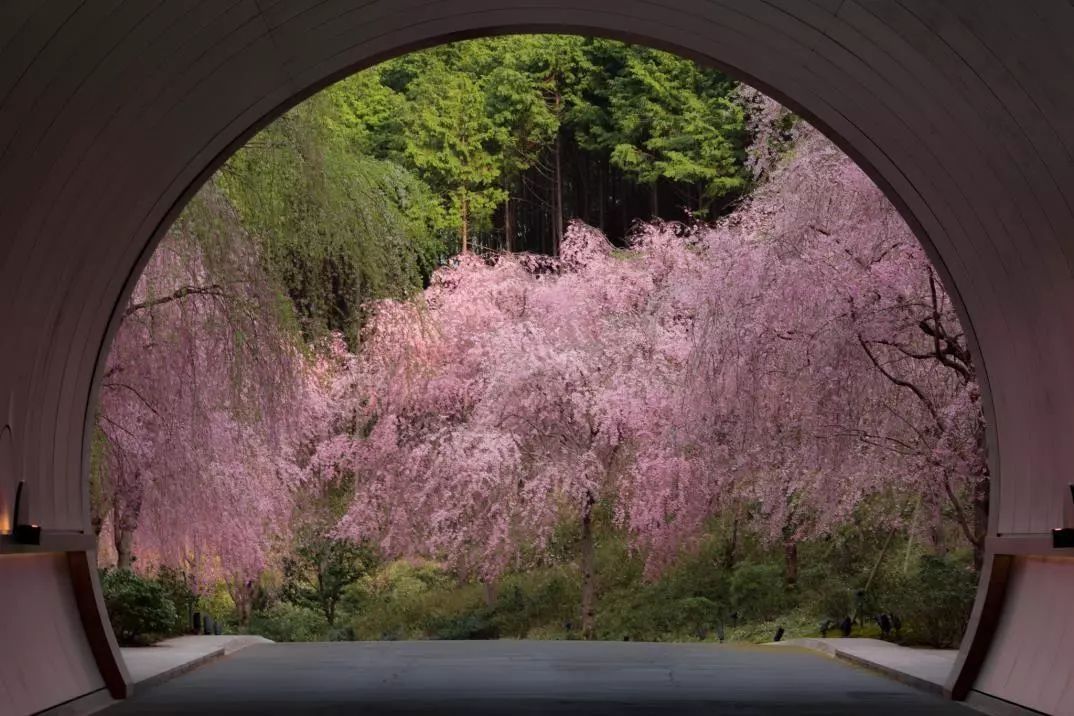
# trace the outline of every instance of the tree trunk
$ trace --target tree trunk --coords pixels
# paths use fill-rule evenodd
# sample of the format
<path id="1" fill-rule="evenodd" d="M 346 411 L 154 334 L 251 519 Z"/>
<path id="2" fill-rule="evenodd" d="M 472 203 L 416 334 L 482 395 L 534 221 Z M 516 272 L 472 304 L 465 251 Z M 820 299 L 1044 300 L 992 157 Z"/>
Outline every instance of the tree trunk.
<path id="1" fill-rule="evenodd" d="M 583 638 L 587 640 L 595 640 L 595 548 L 592 527 L 592 510 L 595 501 L 591 493 L 587 492 L 582 519 L 582 531 L 580 549 L 580 562 L 582 581 L 582 628 Z"/>
<path id="2" fill-rule="evenodd" d="M 114 534 L 114 543 L 117 555 L 117 567 L 120 569 L 131 569 L 133 562 L 133 530 L 127 530 L 120 527 L 117 520 L 113 528 Z"/>
<path id="3" fill-rule="evenodd" d="M 940 508 L 937 504 L 934 508 L 929 531 L 933 554 L 941 557 L 947 555 L 947 549 L 944 518 Z"/>
<path id="4" fill-rule="evenodd" d="M 598 209 L 599 225 L 600 231 L 607 236 L 606 217 L 606 205 L 607 201 L 606 178 L 606 170 L 603 161 L 598 161 L 598 188 L 599 195 Z"/>
<path id="5" fill-rule="evenodd" d="M 908 574 L 911 562 L 912 550 L 914 542 L 914 534 L 922 504 L 920 496 L 916 502 L 907 531 L 907 544 L 903 564 L 903 575 Z"/>
<path id="6" fill-rule="evenodd" d="M 468 211 L 468 197 L 464 190 L 462 197 L 460 206 L 461 212 L 461 253 L 466 253 L 468 249 L 469 230 Z"/>
<path id="7" fill-rule="evenodd" d="M 974 533 L 975 537 L 973 544 L 975 569 L 979 572 L 983 566 L 985 542 L 988 534 L 988 522 L 990 491 L 990 481 L 988 477 L 982 477 L 975 483 L 972 498 L 972 503 L 974 515 Z"/>
<path id="8" fill-rule="evenodd" d="M 654 181 L 651 185 L 651 198 L 652 218 L 659 218 L 659 201 L 658 182 Z"/>
<path id="9" fill-rule="evenodd" d="M 784 540 L 785 574 L 785 587 L 789 589 L 796 589 L 799 571 L 799 564 L 797 546 L 797 541 L 792 539 Z"/>
<path id="10" fill-rule="evenodd" d="M 236 615 L 241 626 L 248 626 L 253 610 L 254 588 L 252 580 L 248 580 L 244 583 L 240 582 L 233 583 L 228 579 L 228 585 L 235 607 Z"/>
<path id="11" fill-rule="evenodd" d="M 553 235 L 554 239 L 553 250 L 553 256 L 559 256 L 563 233 L 563 197 L 561 155 L 561 134 L 557 132 L 554 153 L 554 183 L 553 206 Z"/>
<path id="12" fill-rule="evenodd" d="M 130 569 L 135 559 L 133 552 L 133 539 L 139 520 L 144 488 L 140 473 L 136 470 L 132 476 L 121 470 L 116 474 L 112 510 L 113 541 L 117 555 L 117 566 L 122 569 Z"/>
<path id="13" fill-rule="evenodd" d="M 490 579 L 483 580 L 485 606 L 491 608 L 496 605 L 497 597 L 497 585 L 495 581 Z"/>
<path id="14" fill-rule="evenodd" d="M 326 566 L 322 564 L 318 570 L 317 587 L 318 597 L 321 603 L 324 615 L 329 626 L 334 626 L 336 601 L 330 593 L 326 585 L 323 566 Z"/>
<path id="15" fill-rule="evenodd" d="M 725 569 L 730 572 L 734 569 L 737 559 L 737 555 L 739 528 L 739 514 L 737 504 L 734 508 L 732 521 L 731 534 L 725 547 L 724 562 Z"/>
<path id="16" fill-rule="evenodd" d="M 583 154 L 578 151 L 576 146 L 571 146 L 576 179 L 575 188 L 575 205 L 571 215 L 575 217 L 580 217 L 587 223 L 593 224 L 590 209 L 590 201 L 591 193 L 590 189 L 591 169 L 591 163 L 588 154 Z"/>
<path id="17" fill-rule="evenodd" d="M 99 539 L 103 527 L 105 516 L 91 507 L 91 524 L 95 538 Z"/>
<path id="18" fill-rule="evenodd" d="M 885 558 L 898 527 L 892 527 L 889 531 L 878 557 L 867 579 L 864 589 L 865 592 L 868 592 Z"/>
<path id="19" fill-rule="evenodd" d="M 504 232 L 505 250 L 509 253 L 514 251 L 514 245 L 515 217 L 514 214 L 515 210 L 514 203 L 510 194 L 510 186 L 508 183 L 508 194 L 506 200 L 504 212 L 505 221 L 504 228 Z"/>

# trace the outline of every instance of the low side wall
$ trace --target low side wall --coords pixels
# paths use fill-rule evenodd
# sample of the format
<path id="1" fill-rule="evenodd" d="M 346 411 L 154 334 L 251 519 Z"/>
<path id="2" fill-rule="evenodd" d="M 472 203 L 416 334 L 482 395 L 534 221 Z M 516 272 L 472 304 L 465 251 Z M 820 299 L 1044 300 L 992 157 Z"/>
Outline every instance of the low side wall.
<path id="1" fill-rule="evenodd" d="M 64 553 L 0 555 L 0 644 L 3 652 L 0 656 L 0 715 L 33 713 L 102 689 L 105 685 L 85 633 L 73 589 L 68 559 Z"/>
<path id="2" fill-rule="evenodd" d="M 1020 557 L 1015 559 L 1007 588 L 1005 607 L 998 623 L 991 649 L 974 686 L 976 691 L 1050 714 L 1074 714 L 1074 557 Z"/>

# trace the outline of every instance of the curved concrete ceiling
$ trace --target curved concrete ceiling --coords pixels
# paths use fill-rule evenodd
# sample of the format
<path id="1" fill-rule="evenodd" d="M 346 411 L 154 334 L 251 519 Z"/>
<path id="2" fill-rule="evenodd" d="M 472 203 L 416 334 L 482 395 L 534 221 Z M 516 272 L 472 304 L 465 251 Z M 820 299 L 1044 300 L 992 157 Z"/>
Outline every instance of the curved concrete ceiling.
<path id="1" fill-rule="evenodd" d="M 711 63 L 763 89 L 814 122 L 864 166 L 910 222 L 958 299 L 985 379 L 994 488 L 989 564 L 952 688 L 957 696 L 987 694 L 1047 712 L 1074 712 L 1074 660 L 1059 655 L 1074 633 L 1074 562 L 1069 552 L 1051 550 L 1047 531 L 1074 517 L 1064 498 L 1074 455 L 1074 382 L 1068 376 L 1074 361 L 1074 160 L 1073 5 L 1061 0 L 623 0 L 191 0 L 148 3 L 141 0 L 8 0 L 0 5 L 0 516 L 5 529 L 16 479 L 27 480 L 31 518 L 45 527 L 45 544 L 33 558 L 0 557 L 0 579 L 19 574 L 21 586 L 0 597 L 0 633 L 11 634 L 28 655 L 21 666 L 0 665 L 0 687 L 18 712 L 36 710 L 107 686 L 122 694 L 125 677 L 96 595 L 87 512 L 86 437 L 95 379 L 121 306 L 154 243 L 209 173 L 259 127 L 318 88 L 380 59 L 447 40 L 508 31 L 573 31 L 637 40 Z M 62 624 L 66 663 L 42 646 L 25 623 Z M 55 596 L 48 599 L 19 598 L 35 587 Z M 0 551 L 27 550 L 2 540 Z"/>

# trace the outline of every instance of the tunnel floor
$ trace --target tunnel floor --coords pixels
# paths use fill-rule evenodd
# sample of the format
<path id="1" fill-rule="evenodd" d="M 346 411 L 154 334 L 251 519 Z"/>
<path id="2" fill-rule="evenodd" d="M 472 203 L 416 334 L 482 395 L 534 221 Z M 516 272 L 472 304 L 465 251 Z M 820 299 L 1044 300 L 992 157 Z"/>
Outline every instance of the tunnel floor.
<path id="1" fill-rule="evenodd" d="M 411 642 L 272 644 L 251 647 L 166 683 L 148 689 L 101 713 L 113 716 L 132 714 L 649 714 L 732 714 L 744 716 L 775 714 L 899 716 L 971 714 L 970 710 L 872 673 L 808 651 L 789 648 L 719 646 L 711 644 L 671 644 L 600 642 L 491 641 L 487 642 Z"/>

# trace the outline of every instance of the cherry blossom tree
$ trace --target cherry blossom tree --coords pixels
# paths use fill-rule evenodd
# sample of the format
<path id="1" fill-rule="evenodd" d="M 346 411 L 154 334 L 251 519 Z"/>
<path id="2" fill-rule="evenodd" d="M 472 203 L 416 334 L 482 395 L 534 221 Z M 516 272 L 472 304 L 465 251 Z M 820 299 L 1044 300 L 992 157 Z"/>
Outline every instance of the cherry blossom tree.
<path id="1" fill-rule="evenodd" d="M 291 454 L 289 407 L 301 397 L 302 361 L 275 313 L 277 300 L 261 271 L 250 241 L 244 240 L 221 197 L 209 187 L 167 236 L 149 262 L 127 306 L 103 375 L 97 422 L 103 445 L 94 521 L 105 540 L 110 537 L 119 567 L 130 567 L 137 553 L 139 568 L 166 565 L 180 568 L 201 580 L 226 579 L 238 589 L 260 573 L 286 520 L 291 488 L 300 475 Z M 219 226 L 205 220 L 207 216 L 226 220 Z"/>
<path id="2" fill-rule="evenodd" d="M 986 527 L 988 487 L 983 418 L 973 364 L 952 305 L 910 230 L 867 177 L 845 156 L 813 130 L 801 130 L 794 155 L 736 216 L 706 234 L 705 248 L 712 284 L 722 286 L 707 297 L 686 390 L 689 415 L 686 447 L 709 457 L 707 471 L 727 481 L 718 492 L 751 494 L 761 504 L 772 538 L 782 540 L 787 555 L 789 583 L 796 578 L 796 542 L 825 532 L 846 519 L 864 497 L 892 488 L 914 497 L 910 511 L 947 509 L 981 558 Z M 668 549 L 681 540 L 676 527 L 668 527 Z M 666 525 L 682 525 L 681 509 Z M 670 438 L 659 446 L 665 451 L 675 444 Z"/>
<path id="3" fill-rule="evenodd" d="M 750 202 L 717 226 L 648 225 L 627 249 L 614 249 L 597 231 L 577 223 L 569 228 L 559 257 L 462 255 L 436 274 L 426 293 L 414 301 L 385 301 L 374 305 L 358 356 L 336 347 L 325 418 L 316 422 L 308 479 L 328 479 L 342 471 L 355 475 L 355 497 L 340 530 L 380 544 L 390 555 L 422 555 L 444 560 L 462 573 L 489 580 L 547 544 L 564 519 L 579 525 L 583 631 L 590 637 L 594 630 L 593 511 L 603 504 L 646 556 L 653 575 L 702 538 L 710 517 L 743 501 L 754 505 L 766 535 L 785 549 L 788 585 L 797 579 L 797 542 L 830 531 L 870 496 L 895 491 L 909 504 L 891 515 L 892 526 L 901 525 L 907 511 L 945 504 L 976 546 L 983 532 L 966 512 L 967 497 L 981 511 L 980 496 L 987 493 L 981 410 L 972 362 L 952 307 L 915 240 L 892 207 L 857 167 L 812 130 L 801 128 L 795 151 Z"/>

